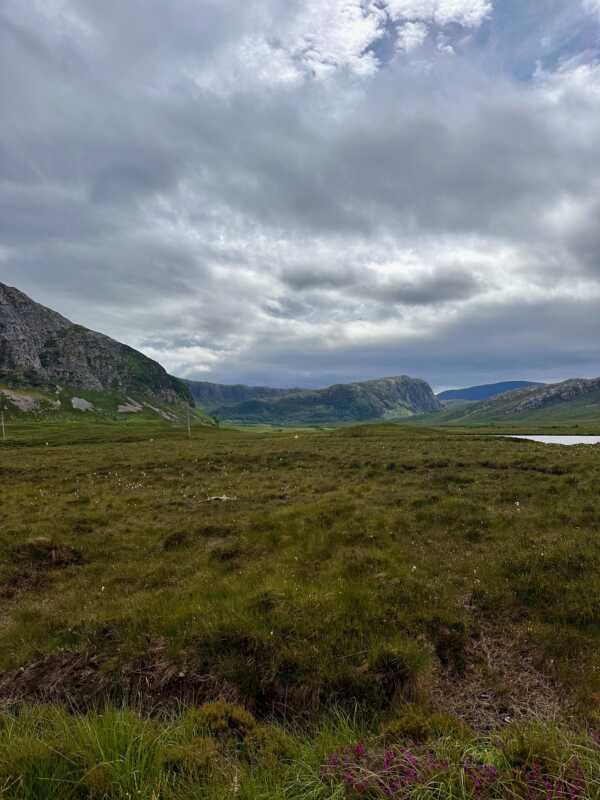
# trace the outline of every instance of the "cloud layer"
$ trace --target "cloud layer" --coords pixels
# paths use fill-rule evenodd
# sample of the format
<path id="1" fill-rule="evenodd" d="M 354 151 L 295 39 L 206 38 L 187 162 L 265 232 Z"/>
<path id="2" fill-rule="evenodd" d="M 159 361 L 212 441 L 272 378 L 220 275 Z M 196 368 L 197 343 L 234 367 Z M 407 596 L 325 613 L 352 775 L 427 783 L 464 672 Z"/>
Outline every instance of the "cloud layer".
<path id="1" fill-rule="evenodd" d="M 600 8 L 595 1 L 539 0 L 534 15 L 515 0 L 176 0 L 103 0 L 2 0 L 0 10 L 0 277 L 73 318 L 137 346 L 179 375 L 217 380 L 322 385 L 332 381 L 408 372 L 444 386 L 508 377 L 548 379 L 600 374 L 596 345 L 600 304 L 600 65 Z"/>

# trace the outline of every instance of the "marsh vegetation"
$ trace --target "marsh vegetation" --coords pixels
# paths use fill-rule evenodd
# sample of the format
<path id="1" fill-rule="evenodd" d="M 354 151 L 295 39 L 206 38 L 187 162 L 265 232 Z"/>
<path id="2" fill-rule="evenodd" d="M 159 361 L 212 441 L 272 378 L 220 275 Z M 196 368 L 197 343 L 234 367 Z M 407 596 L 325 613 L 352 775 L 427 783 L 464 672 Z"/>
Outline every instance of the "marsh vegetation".
<path id="1" fill-rule="evenodd" d="M 600 727 L 600 510 L 597 499 L 600 463 L 596 447 L 564 448 L 486 436 L 385 425 L 318 431 L 251 432 L 197 428 L 190 442 L 185 429 L 143 422 L 130 425 L 14 425 L 0 453 L 2 496 L 0 541 L 0 795 L 9 798 L 82 797 L 241 797 L 245 798 L 440 797 L 596 797 L 600 754 L 594 734 Z"/>

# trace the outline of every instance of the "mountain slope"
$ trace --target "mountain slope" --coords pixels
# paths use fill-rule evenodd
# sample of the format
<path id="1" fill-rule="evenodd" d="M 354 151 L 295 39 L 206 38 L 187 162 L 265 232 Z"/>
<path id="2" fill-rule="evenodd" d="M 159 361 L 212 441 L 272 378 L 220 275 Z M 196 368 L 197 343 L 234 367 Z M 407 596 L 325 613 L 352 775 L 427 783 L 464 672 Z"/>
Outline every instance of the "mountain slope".
<path id="1" fill-rule="evenodd" d="M 65 386 L 90 392 L 108 392 L 147 397 L 166 404 L 191 403 L 192 399 L 188 388 L 184 382 L 169 375 L 162 366 L 130 347 L 101 334 L 75 324 L 59 314 L 35 302 L 18 290 L 0 283 L 0 380 L 11 385 L 46 388 Z"/>
<path id="2" fill-rule="evenodd" d="M 235 404 L 224 404 L 211 408 L 212 415 L 219 419 L 240 424 L 311 425 L 346 423 L 384 419 L 394 419 L 441 410 L 441 405 L 426 382 L 406 376 L 402 376 L 357 383 L 336 385 L 320 390 L 291 390 L 281 395 L 270 398 L 257 397 Z"/>
<path id="3" fill-rule="evenodd" d="M 273 400 L 299 390 L 281 389 L 266 387 L 245 386 L 241 384 L 229 385 L 187 380 L 186 382 L 197 405 L 202 406 L 207 412 L 220 407 L 233 406 L 247 401 L 262 400 Z"/>
<path id="4" fill-rule="evenodd" d="M 470 387 L 459 389 L 445 391 L 437 394 L 437 398 L 443 402 L 462 400 L 475 402 L 490 399 L 510 391 L 542 386 L 544 384 L 526 381 L 510 381 Z"/>
<path id="5" fill-rule="evenodd" d="M 430 423 L 437 423 L 459 425 L 520 422 L 527 423 L 567 423 L 579 420 L 600 420 L 600 378 L 588 380 L 584 379 L 572 379 L 556 384 L 537 386 L 510 392 L 478 403 L 462 404 L 455 408 L 450 407 L 430 418 Z"/>

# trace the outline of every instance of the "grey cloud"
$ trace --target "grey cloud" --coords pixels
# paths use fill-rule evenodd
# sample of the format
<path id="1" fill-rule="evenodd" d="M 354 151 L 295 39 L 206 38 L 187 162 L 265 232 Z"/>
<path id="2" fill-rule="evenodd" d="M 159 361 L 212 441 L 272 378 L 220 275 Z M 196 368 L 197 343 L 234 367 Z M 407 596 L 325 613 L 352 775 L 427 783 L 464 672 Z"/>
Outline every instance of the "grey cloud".
<path id="1" fill-rule="evenodd" d="M 323 266 L 315 265 L 311 266 L 303 265 L 299 266 L 293 266 L 285 270 L 281 277 L 282 281 L 290 288 L 300 292 L 317 289 L 340 289 L 356 286 L 359 280 L 358 270 L 343 266 L 336 269 L 328 265 Z"/>
<path id="2" fill-rule="evenodd" d="M 427 275 L 421 279 L 409 281 L 391 281 L 378 285 L 365 287 L 366 294 L 384 301 L 406 305 L 427 306 L 452 301 L 465 300 L 477 294 L 480 290 L 480 283 L 476 276 L 466 271 L 448 269 Z"/>
<path id="3" fill-rule="evenodd" d="M 177 172 L 174 160 L 156 151 L 142 149 L 130 154 L 120 155 L 118 159 L 104 166 L 94 178 L 91 188 L 91 199 L 102 203 L 119 202 L 127 201 L 131 197 L 152 195 L 150 194 L 167 191 L 174 186 L 177 178 Z"/>
<path id="4" fill-rule="evenodd" d="M 315 291 L 340 292 L 349 297 L 364 300 L 368 299 L 388 304 L 424 306 L 453 301 L 465 300 L 479 293 L 482 287 L 479 279 L 471 272 L 458 268 L 448 267 L 429 271 L 423 275 L 409 279 L 398 277 L 383 279 L 372 269 L 363 269 L 341 266 L 337 270 L 331 267 L 322 269 L 307 267 L 292 268 L 283 274 L 282 279 L 286 286 L 302 295 L 308 291 L 314 296 Z M 406 271 L 399 267 L 398 272 Z"/>
<path id="5" fill-rule="evenodd" d="M 595 97 L 576 88 L 550 100 L 524 73 L 545 30 L 553 43 L 549 69 L 574 55 L 587 64 L 590 53 L 568 52 L 568 42 L 589 42 L 590 19 L 564 0 L 545 0 L 537 20 L 518 3 L 489 23 L 486 36 L 473 34 L 452 60 L 425 50 L 429 65 L 394 57 L 388 40 L 379 41 L 383 67 L 363 82 L 341 69 L 326 82 L 308 77 L 279 84 L 266 65 L 264 81 L 249 68 L 229 91 L 208 85 L 212 71 L 227 73 L 231 53 L 289 27 L 307 4 L 280 0 L 143 1 L 73 0 L 62 5 L 72 15 L 60 29 L 41 16 L 36 5 L 4 0 L 0 14 L 0 276 L 70 316 L 172 360 L 174 352 L 206 348 L 217 356 L 209 366 L 215 379 L 299 384 L 409 370 L 442 384 L 458 373 L 468 379 L 529 370 L 552 373 L 593 369 L 598 301 L 575 302 L 570 290 L 578 280 L 597 281 L 600 258 L 598 215 L 600 108 Z M 381 326 L 413 316 L 421 335 L 414 337 L 347 339 L 337 332 L 355 320 Z M 515 274 L 526 290 L 547 291 L 546 299 L 530 307 L 507 296 L 506 252 L 514 254 Z M 414 253 L 408 267 L 384 279 L 371 266 L 401 252 Z M 436 324 L 418 321 L 434 305 Z M 559 210 L 566 199 L 575 210 L 570 219 Z M 465 263 L 456 252 L 471 247 L 475 254 Z M 562 19 L 569 37 L 561 37 L 555 20 Z M 521 40 L 518 21 L 527 22 Z"/>
<path id="6" fill-rule="evenodd" d="M 416 337 L 391 337 L 372 344 L 355 345 L 340 341 L 334 346 L 315 335 L 282 344 L 266 340 L 255 342 L 256 352 L 251 368 L 244 364 L 237 366 L 250 382 L 260 377 L 265 380 L 287 376 L 287 384 L 322 385 L 329 382 L 352 380 L 358 375 L 364 378 L 398 374 L 404 372 L 426 378 L 437 386 L 454 385 L 458 374 L 465 384 L 476 383 L 479 376 L 483 381 L 521 376 L 529 379 L 558 380 L 576 376 L 595 376 L 598 372 L 597 358 L 588 343 L 600 337 L 600 319 L 597 299 L 588 300 L 522 302 L 503 305 L 487 303 L 469 317 L 443 321 L 426 335 Z"/>

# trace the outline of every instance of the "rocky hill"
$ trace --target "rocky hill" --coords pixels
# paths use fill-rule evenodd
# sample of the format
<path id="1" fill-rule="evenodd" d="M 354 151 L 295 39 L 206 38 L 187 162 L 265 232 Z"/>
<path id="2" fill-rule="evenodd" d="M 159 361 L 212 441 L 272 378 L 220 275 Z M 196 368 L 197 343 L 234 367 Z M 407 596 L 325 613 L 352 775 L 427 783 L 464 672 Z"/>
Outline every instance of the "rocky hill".
<path id="1" fill-rule="evenodd" d="M 457 401 L 461 400 L 474 402 L 486 400 L 508 392 L 523 389 L 542 386 L 544 384 L 527 381 L 509 381 L 497 383 L 482 385 L 452 390 L 448 390 L 437 394 L 437 398 L 443 402 Z"/>
<path id="2" fill-rule="evenodd" d="M 118 393 L 124 397 L 146 398 L 163 404 L 192 403 L 190 390 L 184 382 L 169 375 L 159 364 L 130 347 L 72 322 L 59 314 L 33 301 L 19 290 L 0 283 L 0 382 L 14 388 L 60 389 L 66 387 L 77 390 L 100 393 L 107 392 Z"/>
<path id="3" fill-rule="evenodd" d="M 514 415 L 562 405 L 587 397 L 591 399 L 595 398 L 600 391 L 600 378 L 596 379 L 572 379 L 556 384 L 545 385 L 541 387 L 535 387 L 507 393 L 488 402 L 482 403 L 478 408 L 480 413 L 487 411 L 509 415 Z"/>
<path id="4" fill-rule="evenodd" d="M 216 408 L 236 405 L 247 401 L 262 400 L 268 401 L 279 398 L 299 390 L 281 389 L 258 386 L 249 386 L 241 384 L 230 385 L 196 381 L 186 381 L 196 404 L 202 407 L 209 412 Z"/>
<path id="5" fill-rule="evenodd" d="M 441 422 L 451 424 L 475 424 L 513 422 L 565 423 L 575 420 L 596 419 L 600 418 L 600 378 L 595 379 L 572 379 L 560 383 L 535 386 L 505 393 L 481 402 L 460 404 L 446 408 L 441 414 L 437 414 L 431 422 Z"/>
<path id="6" fill-rule="evenodd" d="M 426 382 L 405 376 L 356 383 L 335 385 L 321 390 L 275 390 L 275 396 L 259 396 L 260 389 L 254 389 L 257 393 L 256 397 L 237 403 L 225 403 L 210 406 L 210 413 L 218 419 L 241 424 L 302 425 L 335 424 L 401 418 L 437 411 L 443 408 Z"/>

